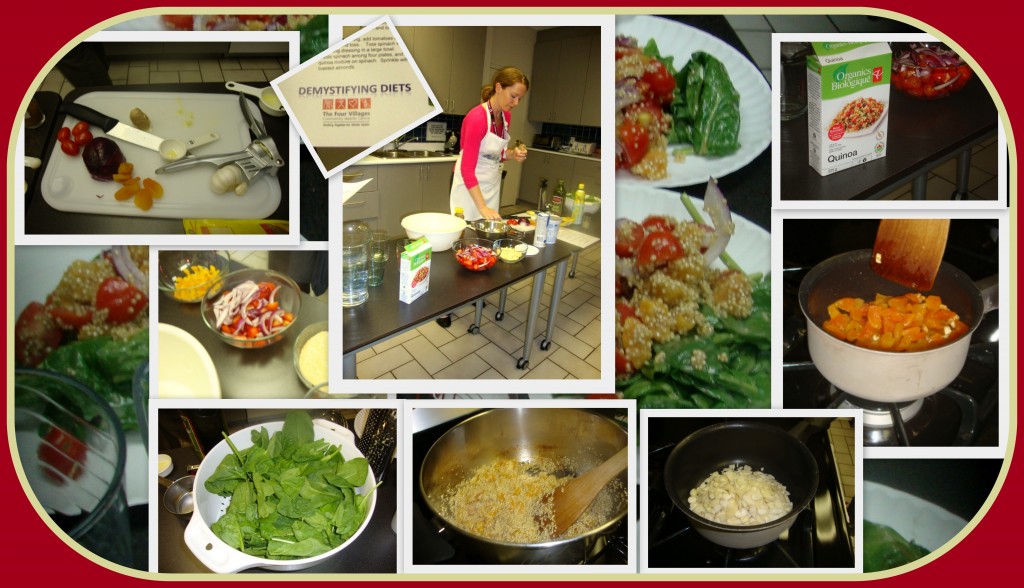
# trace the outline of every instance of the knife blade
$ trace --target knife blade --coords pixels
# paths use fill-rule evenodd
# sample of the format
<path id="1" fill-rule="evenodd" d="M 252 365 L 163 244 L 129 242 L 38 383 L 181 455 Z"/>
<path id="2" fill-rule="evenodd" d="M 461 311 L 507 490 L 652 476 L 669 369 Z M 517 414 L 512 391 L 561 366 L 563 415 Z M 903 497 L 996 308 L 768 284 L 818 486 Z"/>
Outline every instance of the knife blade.
<path id="1" fill-rule="evenodd" d="M 164 139 L 121 122 L 118 119 L 111 117 L 84 105 L 73 103 L 61 104 L 60 109 L 67 114 L 94 125 L 98 126 L 109 136 L 121 139 L 134 144 L 159 152 L 160 144 Z"/>

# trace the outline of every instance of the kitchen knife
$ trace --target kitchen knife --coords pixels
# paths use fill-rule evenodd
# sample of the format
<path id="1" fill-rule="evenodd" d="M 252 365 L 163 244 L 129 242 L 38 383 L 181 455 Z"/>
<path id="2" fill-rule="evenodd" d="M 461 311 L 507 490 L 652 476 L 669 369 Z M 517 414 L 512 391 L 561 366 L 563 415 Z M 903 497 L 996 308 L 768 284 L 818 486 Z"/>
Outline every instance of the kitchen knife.
<path id="1" fill-rule="evenodd" d="M 74 103 L 61 104 L 60 110 L 81 120 L 100 127 L 107 135 L 116 138 L 159 152 L 162 138 L 123 123 L 118 120 L 86 106 Z"/>

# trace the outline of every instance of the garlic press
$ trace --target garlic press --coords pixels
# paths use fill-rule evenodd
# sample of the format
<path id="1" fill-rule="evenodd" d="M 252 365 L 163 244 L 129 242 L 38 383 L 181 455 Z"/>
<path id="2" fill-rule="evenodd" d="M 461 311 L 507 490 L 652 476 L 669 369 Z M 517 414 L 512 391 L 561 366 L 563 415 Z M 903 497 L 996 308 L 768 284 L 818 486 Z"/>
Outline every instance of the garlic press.
<path id="1" fill-rule="evenodd" d="M 190 168 L 200 165 L 213 165 L 219 168 L 224 166 L 233 164 L 240 168 L 250 184 L 264 174 L 274 176 L 285 163 L 280 154 L 273 139 L 268 135 L 262 121 L 251 112 L 248 99 L 239 93 L 239 103 L 244 116 L 255 139 L 242 150 L 234 153 L 199 156 L 189 156 L 155 169 L 156 174 L 168 173 Z"/>

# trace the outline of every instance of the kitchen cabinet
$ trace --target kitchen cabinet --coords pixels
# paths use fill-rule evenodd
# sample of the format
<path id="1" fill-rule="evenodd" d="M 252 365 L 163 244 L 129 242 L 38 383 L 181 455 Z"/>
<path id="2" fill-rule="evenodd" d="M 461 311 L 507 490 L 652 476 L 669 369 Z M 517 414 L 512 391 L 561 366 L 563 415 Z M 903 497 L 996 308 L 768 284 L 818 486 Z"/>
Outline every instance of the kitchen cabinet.
<path id="1" fill-rule="evenodd" d="M 541 39 L 540 34 L 535 48 L 530 93 L 529 119 L 533 121 L 577 125 L 584 124 L 600 126 L 600 44 L 596 28 L 591 34 L 590 29 L 569 29 L 570 34 L 561 29 L 552 29 L 555 38 Z M 587 123 L 583 123 L 584 107 L 586 101 Z"/>
<path id="2" fill-rule="evenodd" d="M 408 27 L 413 38 L 411 45 L 407 43 L 413 58 L 444 111 L 453 114 L 464 114 L 480 102 L 480 90 L 484 83 L 483 77 L 486 42 L 486 27 L 440 26 Z M 406 38 L 407 34 L 404 29 L 401 33 Z"/>
<path id="3" fill-rule="evenodd" d="M 586 126 L 601 127 L 601 64 L 600 35 L 593 35 L 591 41 L 586 80 L 583 93 L 583 99 L 580 124 Z"/>
<path id="4" fill-rule="evenodd" d="M 586 193 L 600 198 L 601 190 L 601 172 L 599 160 L 588 160 L 573 158 L 573 170 L 571 190 L 574 191 L 580 183 L 584 183 Z M 569 185 L 566 189 L 570 189 Z"/>
<path id="5" fill-rule="evenodd" d="M 343 222 L 358 220 L 365 221 L 372 231 L 379 227 L 380 196 L 377 179 L 378 166 L 371 165 L 369 166 L 352 166 L 345 169 L 344 176 L 356 182 L 370 180 L 363 188 L 343 204 L 343 210 L 342 214 Z"/>
<path id="6" fill-rule="evenodd" d="M 519 195 L 520 199 L 535 206 L 538 201 L 538 192 L 541 178 L 546 178 L 548 182 L 547 193 L 549 198 L 557 186 L 558 179 L 564 179 L 567 192 L 576 187 L 571 185 L 573 174 L 573 158 L 538 150 L 532 150 L 523 164 Z"/>
<path id="7" fill-rule="evenodd" d="M 402 219 L 410 214 L 421 212 L 445 212 L 449 210 L 449 202 L 452 161 L 429 163 L 408 163 L 377 166 L 378 170 L 377 180 L 381 201 L 379 209 L 379 228 L 386 231 L 393 236 L 406 234 L 401 224 Z"/>

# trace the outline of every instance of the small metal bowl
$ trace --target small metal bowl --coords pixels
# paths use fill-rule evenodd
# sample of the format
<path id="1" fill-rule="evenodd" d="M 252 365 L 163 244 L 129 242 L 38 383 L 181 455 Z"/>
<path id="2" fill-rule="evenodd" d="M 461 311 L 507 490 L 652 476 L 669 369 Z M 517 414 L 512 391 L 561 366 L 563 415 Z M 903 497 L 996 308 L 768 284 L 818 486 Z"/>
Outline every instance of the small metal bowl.
<path id="1" fill-rule="evenodd" d="M 181 518 L 191 518 L 194 508 L 193 488 L 195 483 L 195 475 L 187 475 L 176 480 L 165 489 L 162 500 L 164 508 L 169 512 Z"/>
<path id="2" fill-rule="evenodd" d="M 506 235 L 508 228 L 505 220 L 478 220 L 470 223 L 470 227 L 475 231 L 478 237 L 494 241 L 502 238 Z"/>
<path id="3" fill-rule="evenodd" d="M 509 239 L 500 239 L 494 242 L 493 247 L 498 256 L 499 260 L 505 263 L 518 263 L 527 255 L 528 246 L 523 240 L 507 238 Z"/>

